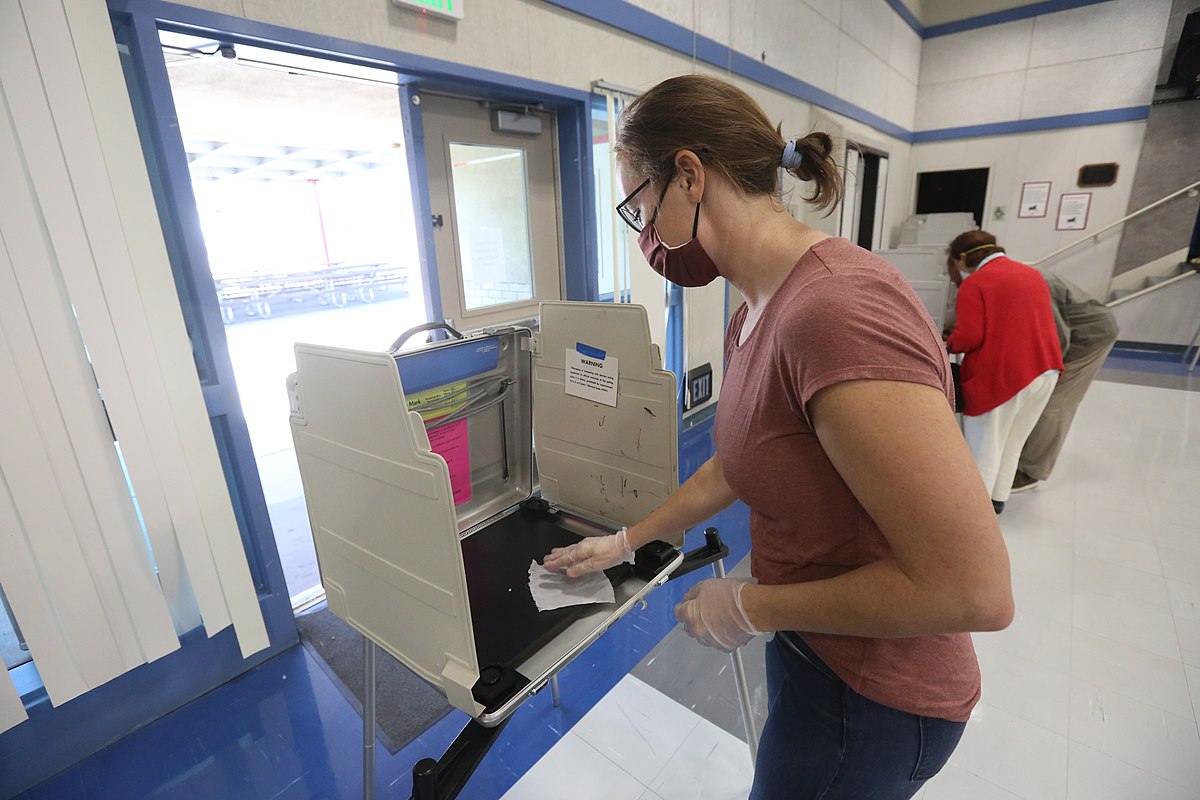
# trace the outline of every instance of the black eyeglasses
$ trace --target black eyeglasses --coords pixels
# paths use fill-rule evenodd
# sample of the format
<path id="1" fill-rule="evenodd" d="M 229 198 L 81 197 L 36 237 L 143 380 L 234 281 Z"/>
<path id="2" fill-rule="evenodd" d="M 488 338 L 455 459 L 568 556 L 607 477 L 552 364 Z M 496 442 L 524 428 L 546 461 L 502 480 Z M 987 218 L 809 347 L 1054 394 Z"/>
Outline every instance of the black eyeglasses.
<path id="1" fill-rule="evenodd" d="M 640 234 L 646 225 L 642 219 L 641 208 L 634 207 L 630 204 L 634 199 L 644 188 L 650 184 L 650 179 L 646 179 L 616 207 L 617 213 L 634 232 Z M 658 203 L 650 220 L 650 224 L 654 223 L 670 182 L 668 181 L 658 199 Z"/>

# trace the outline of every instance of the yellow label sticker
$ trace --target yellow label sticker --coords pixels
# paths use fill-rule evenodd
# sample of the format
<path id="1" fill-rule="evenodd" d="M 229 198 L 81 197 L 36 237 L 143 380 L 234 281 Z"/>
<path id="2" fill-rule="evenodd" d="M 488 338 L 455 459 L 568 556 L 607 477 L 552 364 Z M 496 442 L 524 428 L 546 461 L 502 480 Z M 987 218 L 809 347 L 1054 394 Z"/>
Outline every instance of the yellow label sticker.
<path id="1" fill-rule="evenodd" d="M 411 394 L 406 396 L 408 410 L 417 410 L 425 422 L 436 419 L 459 410 L 466 404 L 467 383 L 463 381 L 438 387 Z M 446 403 L 457 396 L 461 398 L 461 402 Z M 426 410 L 430 406 L 436 407 Z"/>

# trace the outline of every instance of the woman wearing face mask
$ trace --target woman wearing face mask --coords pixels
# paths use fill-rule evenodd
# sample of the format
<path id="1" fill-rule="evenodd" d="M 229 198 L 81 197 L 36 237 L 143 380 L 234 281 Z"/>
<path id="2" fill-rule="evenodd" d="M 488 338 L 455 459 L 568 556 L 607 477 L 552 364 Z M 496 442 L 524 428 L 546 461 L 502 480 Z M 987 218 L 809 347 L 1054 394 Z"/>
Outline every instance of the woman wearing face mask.
<path id="1" fill-rule="evenodd" d="M 950 353 L 964 353 L 961 376 L 964 403 L 963 432 L 991 497 L 995 513 L 1000 515 L 1010 495 L 1024 445 L 1049 401 L 1064 363 L 1049 287 L 1040 272 L 1007 257 L 994 235 L 980 229 L 959 234 L 949 245 L 948 269 L 952 281 L 959 286 L 956 302 L 955 327 L 946 341 Z"/>
<path id="2" fill-rule="evenodd" d="M 793 219 L 777 199 L 780 167 L 814 186 L 810 199 L 819 209 L 836 206 L 842 193 L 829 136 L 819 133 L 786 142 L 749 95 L 718 79 L 690 74 L 663 82 L 627 106 L 616 147 L 619 177 L 628 196 L 618 211 L 635 230 L 650 266 L 673 282 L 694 287 L 724 276 L 745 295 L 726 332 L 726 367 L 714 434 L 717 454 L 656 511 L 630 529 L 552 552 L 545 564 L 576 575 L 614 565 L 646 543 L 694 526 L 741 498 L 750 508 L 753 583 L 738 579 L 710 579 L 693 586 L 675 612 L 689 634 L 708 646 L 732 651 L 760 633 L 775 633 L 767 648 L 769 715 L 760 743 L 752 799 L 909 798 L 947 761 L 980 694 L 980 675 L 968 631 L 1003 629 L 1013 617 L 1008 558 L 992 509 L 953 416 L 949 369 L 939 334 L 914 292 L 891 265 L 844 239 L 831 238 Z"/>

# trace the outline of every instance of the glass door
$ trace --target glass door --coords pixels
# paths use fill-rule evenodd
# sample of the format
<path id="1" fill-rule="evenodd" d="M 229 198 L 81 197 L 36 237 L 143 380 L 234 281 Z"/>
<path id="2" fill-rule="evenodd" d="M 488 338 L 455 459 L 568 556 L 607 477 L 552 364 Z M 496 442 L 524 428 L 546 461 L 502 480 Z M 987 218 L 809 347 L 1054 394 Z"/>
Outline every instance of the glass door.
<path id="1" fill-rule="evenodd" d="M 553 115 L 532 109 L 514 109 L 489 103 L 423 93 L 420 98 L 442 312 L 456 327 L 468 329 L 537 317 L 539 301 L 561 299 L 563 282 L 560 251 Z"/>

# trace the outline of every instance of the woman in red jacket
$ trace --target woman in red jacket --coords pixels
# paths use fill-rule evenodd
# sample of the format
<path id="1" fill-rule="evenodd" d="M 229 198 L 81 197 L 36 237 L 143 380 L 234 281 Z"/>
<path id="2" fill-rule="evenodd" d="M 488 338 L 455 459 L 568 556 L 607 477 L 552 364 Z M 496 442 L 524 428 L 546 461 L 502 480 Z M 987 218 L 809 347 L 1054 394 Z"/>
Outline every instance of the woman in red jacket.
<path id="1" fill-rule="evenodd" d="M 1022 448 L 1049 399 L 1063 365 L 1048 285 L 1039 271 L 1008 258 L 992 234 L 976 229 L 959 235 L 950 243 L 948 265 L 951 278 L 958 286 L 955 327 L 947 342 L 950 353 L 964 353 L 961 375 L 964 404 L 963 430 L 998 515 L 1009 497 Z"/>

